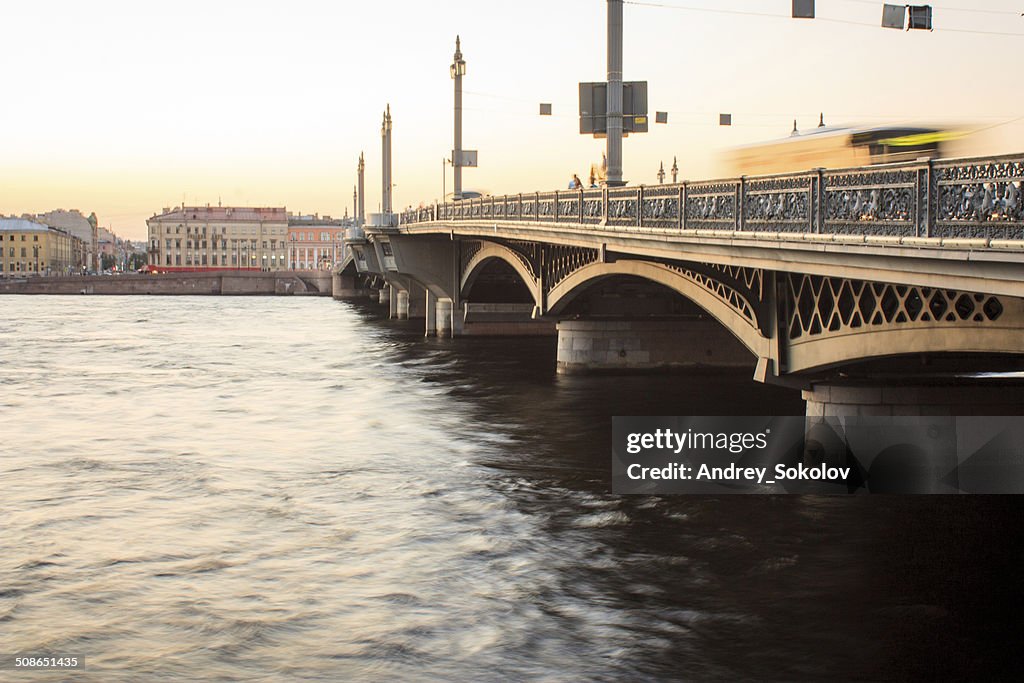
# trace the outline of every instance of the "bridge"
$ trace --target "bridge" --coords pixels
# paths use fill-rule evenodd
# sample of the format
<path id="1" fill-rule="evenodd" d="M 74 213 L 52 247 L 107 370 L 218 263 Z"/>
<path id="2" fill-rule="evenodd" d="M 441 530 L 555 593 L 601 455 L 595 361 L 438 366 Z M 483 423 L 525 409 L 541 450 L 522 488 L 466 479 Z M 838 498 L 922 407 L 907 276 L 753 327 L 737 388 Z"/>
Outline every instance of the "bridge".
<path id="1" fill-rule="evenodd" d="M 371 216 L 367 227 L 349 232 L 350 257 L 336 268 L 336 295 L 358 274 L 379 279 L 394 318 L 423 318 L 426 335 L 557 334 L 559 372 L 603 370 L 631 371 L 663 368 L 749 366 L 756 380 L 803 388 L 810 415 L 844 414 L 1015 413 L 1024 408 L 1019 392 L 978 379 L 978 374 L 1021 370 L 1024 350 L 1024 154 L 985 158 L 942 160 L 674 184 L 490 196 Z M 953 375 L 960 386 L 954 393 L 946 386 Z"/>

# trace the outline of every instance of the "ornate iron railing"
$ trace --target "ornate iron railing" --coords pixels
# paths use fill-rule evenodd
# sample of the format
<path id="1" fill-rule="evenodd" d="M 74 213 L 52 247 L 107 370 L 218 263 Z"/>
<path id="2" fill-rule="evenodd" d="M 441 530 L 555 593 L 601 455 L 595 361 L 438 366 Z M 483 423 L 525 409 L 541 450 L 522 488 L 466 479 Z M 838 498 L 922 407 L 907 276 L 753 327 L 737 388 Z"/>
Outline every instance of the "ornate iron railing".
<path id="1" fill-rule="evenodd" d="M 869 235 L 1006 240 L 1024 240 L 1024 154 L 995 157 L 925 161 L 844 169 L 820 169 L 798 173 L 673 184 L 491 196 L 412 209 L 401 214 L 402 225 L 446 221 L 513 221 L 677 230 L 726 230 L 746 232 Z"/>

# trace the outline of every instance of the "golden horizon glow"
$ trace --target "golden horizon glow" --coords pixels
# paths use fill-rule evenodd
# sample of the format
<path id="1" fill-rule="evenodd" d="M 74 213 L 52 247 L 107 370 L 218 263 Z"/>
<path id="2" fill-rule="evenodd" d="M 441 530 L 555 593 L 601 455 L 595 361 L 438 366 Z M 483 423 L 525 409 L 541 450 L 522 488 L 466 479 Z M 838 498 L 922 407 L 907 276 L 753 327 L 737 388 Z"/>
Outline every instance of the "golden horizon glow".
<path id="1" fill-rule="evenodd" d="M 380 115 L 389 102 L 394 120 L 395 208 L 437 200 L 442 194 L 441 162 L 451 149 L 452 84 L 448 71 L 458 32 L 466 62 L 464 148 L 479 150 L 481 167 L 464 171 L 464 187 L 499 193 L 557 189 L 601 159 L 604 142 L 577 134 L 577 82 L 605 78 L 605 3 L 600 0 L 467 4 L 458 2 L 365 4 L 313 2 L 200 3 L 193 0 L 163 6 L 108 0 L 84 4 L 57 0 L 5 7 L 5 101 L 0 114 L 0 213 L 17 215 L 65 208 L 97 213 L 101 224 L 130 239 L 145 238 L 145 219 L 166 206 L 198 204 L 285 206 L 291 211 L 341 216 L 351 211 L 358 153 L 366 152 L 366 211 L 377 210 L 380 192 Z M 625 5 L 624 79 L 649 81 L 649 111 L 669 111 L 669 125 L 651 124 L 649 134 L 631 136 L 624 144 L 625 177 L 634 183 L 655 183 L 659 164 L 678 157 L 681 179 L 715 177 L 722 149 L 787 135 L 795 117 L 802 128 L 814 127 L 822 111 L 828 124 L 932 123 L 981 126 L 1001 124 L 1024 114 L 1024 95 L 1009 79 L 1020 38 L 943 30 L 1024 32 L 1024 18 L 1013 21 L 1013 1 L 975 2 L 977 9 L 1006 10 L 1007 16 L 966 12 L 935 6 L 935 32 L 885 30 L 878 25 L 881 4 L 818 2 L 818 20 L 789 19 L 789 0 L 666 0 L 685 7 L 768 13 L 778 18 Z M 978 153 L 1019 152 L 1022 126 L 1019 121 L 985 131 Z M 733 113 L 733 127 L 718 127 L 718 112 Z M 552 102 L 554 116 L 538 116 L 539 102 Z"/>

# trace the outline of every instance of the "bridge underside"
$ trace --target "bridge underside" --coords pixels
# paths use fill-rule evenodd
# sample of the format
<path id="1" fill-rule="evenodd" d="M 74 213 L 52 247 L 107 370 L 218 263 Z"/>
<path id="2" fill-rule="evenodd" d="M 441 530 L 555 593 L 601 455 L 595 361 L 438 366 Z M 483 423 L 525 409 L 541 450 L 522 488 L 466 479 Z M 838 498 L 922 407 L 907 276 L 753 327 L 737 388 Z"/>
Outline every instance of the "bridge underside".
<path id="1" fill-rule="evenodd" d="M 681 324 L 675 358 L 662 352 L 652 355 L 651 367 L 695 364 L 689 354 L 700 353 L 681 342 L 684 338 L 709 337 L 711 331 L 696 332 L 692 321 L 703 320 L 706 328 L 729 333 L 714 343 L 724 349 L 731 343 L 746 350 L 759 380 L 809 386 L 812 382 L 857 372 L 873 373 L 886 358 L 904 375 L 934 375 L 937 368 L 955 367 L 961 373 L 998 372 L 1019 367 L 1024 349 L 1024 300 L 1015 296 L 934 286 L 935 277 L 925 272 L 914 282 L 894 283 L 833 275 L 649 256 L 591 247 L 502 238 L 457 238 L 453 235 L 376 235 L 370 245 L 383 277 L 413 303 L 421 299 L 427 334 L 554 334 L 558 322 L 586 320 L 591 331 L 601 324 L 619 326 L 631 322 L 638 340 L 649 338 L 641 323 Z M 563 324 L 561 335 L 582 335 Z"/>

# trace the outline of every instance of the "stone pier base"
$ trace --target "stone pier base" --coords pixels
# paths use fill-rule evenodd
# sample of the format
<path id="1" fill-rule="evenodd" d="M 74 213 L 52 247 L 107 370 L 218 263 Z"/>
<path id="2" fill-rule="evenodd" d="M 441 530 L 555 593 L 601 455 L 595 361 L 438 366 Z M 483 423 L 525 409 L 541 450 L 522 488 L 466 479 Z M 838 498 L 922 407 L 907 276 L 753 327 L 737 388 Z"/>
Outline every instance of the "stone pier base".
<path id="1" fill-rule="evenodd" d="M 575 373 L 613 371 L 643 371 L 676 368 L 704 368 L 721 367 L 754 369 L 757 360 L 741 343 L 716 321 L 699 318 L 662 320 L 571 320 L 558 322 L 557 372 L 562 373 Z"/>
<path id="2" fill-rule="evenodd" d="M 1024 415 L 1024 387 L 997 383 L 988 384 L 957 384 L 944 385 L 894 386 L 850 386 L 819 384 L 802 394 L 806 402 L 806 416 L 811 417 L 884 416 L 945 416 L 968 415 Z"/>

